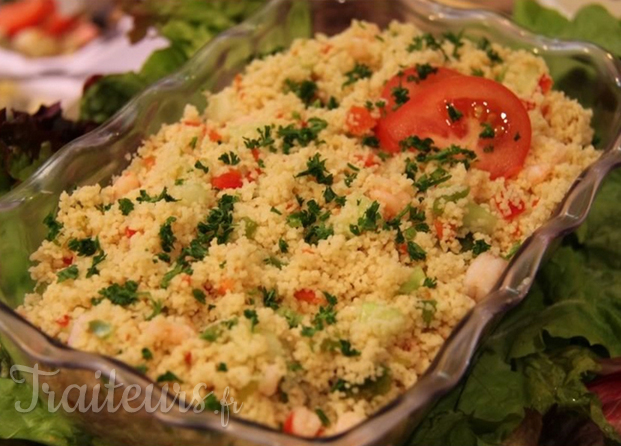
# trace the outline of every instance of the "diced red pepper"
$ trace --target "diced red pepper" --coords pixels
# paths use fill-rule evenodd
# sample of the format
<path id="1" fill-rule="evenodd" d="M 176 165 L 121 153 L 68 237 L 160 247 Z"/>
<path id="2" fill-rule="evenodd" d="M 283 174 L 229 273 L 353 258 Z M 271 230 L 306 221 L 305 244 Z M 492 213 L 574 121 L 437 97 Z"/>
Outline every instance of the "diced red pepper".
<path id="1" fill-rule="evenodd" d="M 192 354 L 191 352 L 187 352 L 184 356 L 184 360 L 187 365 L 190 366 L 192 365 Z"/>
<path id="2" fill-rule="evenodd" d="M 211 129 L 209 130 L 208 131 L 208 136 L 211 142 L 220 142 L 222 141 L 222 137 L 216 130 L 212 129 Z"/>
<path id="3" fill-rule="evenodd" d="M 302 290 L 297 290 L 294 294 L 295 299 L 299 301 L 306 302 L 312 304 L 318 304 L 322 302 L 322 299 L 318 298 L 314 290 L 306 289 L 300 289 Z"/>
<path id="4" fill-rule="evenodd" d="M 505 199 L 502 197 L 495 199 L 496 206 L 502 216 L 505 220 L 510 221 L 514 219 L 526 211 L 526 206 L 524 202 L 520 199 L 517 204 L 512 201 L 507 201 L 507 207 L 501 205 Z"/>
<path id="5" fill-rule="evenodd" d="M 350 133 L 355 136 L 361 136 L 369 132 L 376 126 L 377 122 L 372 116 L 368 109 L 358 106 L 352 106 L 349 111 L 346 118 L 346 125 Z"/>
<path id="6" fill-rule="evenodd" d="M 125 231 L 125 236 L 128 238 L 130 238 L 134 236 L 138 231 L 128 228 L 126 228 Z"/>
<path id="7" fill-rule="evenodd" d="M 73 262 L 73 256 L 68 256 L 70 257 L 63 257 L 62 261 L 65 266 L 70 266 Z"/>
<path id="8" fill-rule="evenodd" d="M 283 432 L 290 434 L 291 434 L 295 433 L 293 431 L 294 411 L 290 412 L 283 426 Z"/>
<path id="9" fill-rule="evenodd" d="M 221 190 L 228 189 L 237 189 L 243 187 L 243 177 L 241 173 L 237 170 L 230 170 L 229 172 L 216 176 L 211 179 L 211 183 L 213 187 Z"/>
<path id="10" fill-rule="evenodd" d="M 439 240 L 443 240 L 444 238 L 444 227 L 441 221 L 439 220 L 435 220 L 434 223 L 434 228 L 435 226 L 437 236 Z"/>
<path id="11" fill-rule="evenodd" d="M 68 315 L 65 315 L 55 321 L 60 326 L 64 328 L 68 327 L 69 323 L 71 319 Z"/>
<path id="12" fill-rule="evenodd" d="M 541 90 L 544 94 L 548 93 L 551 89 L 553 85 L 553 80 L 549 75 L 545 74 L 543 74 L 540 78 L 538 84 Z"/>

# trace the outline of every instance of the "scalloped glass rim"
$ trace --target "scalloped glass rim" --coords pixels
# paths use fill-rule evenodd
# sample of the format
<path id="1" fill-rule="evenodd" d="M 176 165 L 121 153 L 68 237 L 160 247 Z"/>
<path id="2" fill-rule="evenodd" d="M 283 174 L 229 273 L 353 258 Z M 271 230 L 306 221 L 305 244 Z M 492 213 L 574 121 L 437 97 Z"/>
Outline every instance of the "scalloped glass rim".
<path id="1" fill-rule="evenodd" d="M 362 424 L 338 436 L 311 440 L 296 438 L 248 421 L 232 418 L 228 428 L 222 428 L 218 417 L 182 413 L 175 408 L 171 413 L 155 412 L 152 419 L 175 432 L 218 433 L 220 441 L 244 440 L 254 444 L 286 445 L 295 446 L 322 444 L 338 446 L 376 444 L 401 441 L 409 434 L 431 404 L 457 384 L 469 366 L 479 342 L 488 329 L 507 311 L 519 303 L 527 293 L 544 256 L 554 241 L 578 227 L 585 219 L 600 185 L 607 173 L 621 163 L 621 109 L 617 101 L 606 142 L 606 153 L 579 177 L 554 215 L 525 242 L 490 295 L 467 315 L 454 330 L 425 374 L 416 385 Z M 272 0 L 265 8 L 243 24 L 224 33 L 203 49 L 186 67 L 149 88 L 102 127 L 70 144 L 52 158 L 26 182 L 0 200 L 0 218 L 18 210 L 39 195 L 48 193 L 58 175 L 70 171 L 76 159 L 88 155 L 92 147 L 113 146 L 116 141 L 132 141 L 132 132 L 138 116 L 163 94 L 183 91 L 182 85 L 190 85 L 202 66 L 223 42 L 248 37 L 252 30 L 260 28 L 265 20 L 278 9 L 297 0 Z M 113 368 L 117 373 L 117 381 L 144 388 L 152 382 L 127 365 L 101 356 L 73 350 L 52 340 L 20 317 L 6 303 L 0 302 L 0 335 L 15 347 L 12 353 L 27 360 L 70 371 L 102 371 L 102 376 L 109 376 Z M 421 19 L 425 16 L 431 25 L 447 23 L 464 27 L 482 23 L 490 30 L 521 46 L 554 53 L 572 54 L 578 59 L 581 54 L 596 57 L 614 86 L 621 88 L 620 64 L 616 58 L 598 47 L 584 43 L 559 41 L 533 35 L 515 25 L 508 19 L 493 13 L 475 10 L 459 10 L 422 0 L 400 0 L 394 2 L 414 8 Z M 82 177 L 86 183 L 100 181 L 119 171 L 124 161 L 107 159 L 106 170 L 95 167 Z M 368 5 L 373 0 L 314 0 L 314 5 Z M 205 444 L 215 444 L 206 435 Z M 119 155 L 112 149 L 108 157 Z M 156 388 L 155 397 L 159 398 L 161 392 Z M 614 90 L 618 100 L 621 94 Z"/>

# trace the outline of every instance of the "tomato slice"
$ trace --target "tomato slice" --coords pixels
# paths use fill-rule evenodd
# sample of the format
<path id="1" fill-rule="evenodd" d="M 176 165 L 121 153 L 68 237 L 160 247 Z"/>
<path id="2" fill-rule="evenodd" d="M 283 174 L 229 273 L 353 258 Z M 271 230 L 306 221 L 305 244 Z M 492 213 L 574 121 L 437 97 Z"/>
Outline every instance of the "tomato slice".
<path id="1" fill-rule="evenodd" d="M 11 37 L 23 29 L 36 26 L 42 22 L 50 15 L 54 13 L 55 9 L 55 5 L 53 0 L 22 0 L 3 5 L 0 9 L 0 34 L 4 34 Z"/>
<path id="2" fill-rule="evenodd" d="M 455 76 L 462 76 L 460 73 L 454 70 L 442 67 L 434 68 L 435 71 L 421 77 L 419 66 L 407 69 L 394 76 L 385 86 L 381 96 L 384 100 L 386 104 L 384 108 L 386 114 L 390 114 L 394 112 L 396 108 L 396 102 L 393 93 L 394 89 L 401 87 L 407 89 L 410 100 L 416 96 L 419 92 L 428 86 L 438 81 Z"/>
<path id="3" fill-rule="evenodd" d="M 243 177 L 241 173 L 237 170 L 231 170 L 228 172 L 212 178 L 211 183 L 214 188 L 223 190 L 226 189 L 237 189 L 243 187 Z"/>
<path id="4" fill-rule="evenodd" d="M 490 172 L 492 179 L 503 177 L 509 178 L 518 174 L 522 168 L 530 148 L 532 133 L 531 124 L 527 111 L 519 98 L 504 86 L 494 81 L 478 77 L 461 75 L 448 77 L 437 81 L 420 90 L 412 99 L 394 112 L 380 119 L 376 128 L 376 134 L 383 149 L 394 154 L 401 150 L 400 142 L 411 136 L 433 139 L 435 147 L 446 148 L 454 144 L 473 151 L 478 155 L 473 167 Z"/>
<path id="5" fill-rule="evenodd" d="M 59 36 L 65 33 L 71 29 L 77 24 L 78 20 L 77 16 L 62 16 L 57 12 L 53 12 L 45 21 L 43 27 L 45 31 L 49 34 L 53 36 Z"/>

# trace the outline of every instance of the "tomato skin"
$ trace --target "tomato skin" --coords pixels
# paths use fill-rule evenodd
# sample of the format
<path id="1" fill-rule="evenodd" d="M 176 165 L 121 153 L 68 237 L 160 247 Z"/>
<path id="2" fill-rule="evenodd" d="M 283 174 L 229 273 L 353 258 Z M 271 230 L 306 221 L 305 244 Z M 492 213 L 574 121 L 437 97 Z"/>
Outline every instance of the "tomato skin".
<path id="1" fill-rule="evenodd" d="M 284 433 L 293 434 L 293 432 L 294 412 L 290 412 L 283 426 L 283 431 Z"/>
<path id="2" fill-rule="evenodd" d="M 212 178 L 211 183 L 214 188 L 223 190 L 228 189 L 237 189 L 243 187 L 243 177 L 241 173 L 237 170 L 232 169 L 228 172 Z"/>
<path id="3" fill-rule="evenodd" d="M 45 32 L 53 36 L 59 36 L 68 31 L 72 28 L 77 24 L 77 17 L 73 16 L 62 16 L 56 12 L 53 12 L 51 16 L 45 20 L 44 28 Z"/>
<path id="4" fill-rule="evenodd" d="M 349 111 L 346 118 L 346 125 L 350 133 L 355 136 L 362 136 L 372 130 L 375 126 L 377 122 L 372 116 L 368 109 L 358 106 L 352 106 Z"/>
<path id="5" fill-rule="evenodd" d="M 532 130 L 529 116 L 520 99 L 504 86 L 494 81 L 478 77 L 461 75 L 449 77 L 430 84 L 428 88 L 421 89 L 417 95 L 396 111 L 380 119 L 375 132 L 383 149 L 394 154 L 401 150 L 399 142 L 410 136 L 433 139 L 437 147 L 446 148 L 454 144 L 473 151 L 478 155 L 473 167 L 489 172 L 492 179 L 500 177 L 509 178 L 519 174 L 530 149 Z M 455 121 L 451 120 L 447 110 L 449 105 L 462 112 L 463 116 Z M 481 136 L 484 123 L 494 128 L 494 137 L 488 138 Z"/>
<path id="6" fill-rule="evenodd" d="M 455 76 L 461 76 L 461 73 L 451 69 L 442 67 L 438 67 L 436 72 L 428 75 L 425 79 L 418 82 L 418 83 L 413 80 L 407 80 L 413 76 L 418 80 L 418 71 L 415 66 L 403 71 L 401 75 L 397 75 L 390 79 L 385 86 L 381 96 L 384 100 L 386 104 L 384 108 L 386 114 L 394 113 L 396 104 L 392 93 L 394 88 L 400 87 L 407 89 L 410 100 L 416 96 L 420 91 L 438 81 Z"/>
<path id="7" fill-rule="evenodd" d="M 321 299 L 317 298 L 315 291 L 308 289 L 299 289 L 294 294 L 295 299 L 299 301 L 304 302 L 311 304 L 317 304 L 321 303 Z"/>
<path id="8" fill-rule="evenodd" d="M 55 5 L 53 0 L 22 0 L 3 5 L 0 9 L 0 34 L 4 33 L 10 37 L 27 28 L 36 26 L 42 22 L 45 18 L 54 13 L 55 9 Z"/>

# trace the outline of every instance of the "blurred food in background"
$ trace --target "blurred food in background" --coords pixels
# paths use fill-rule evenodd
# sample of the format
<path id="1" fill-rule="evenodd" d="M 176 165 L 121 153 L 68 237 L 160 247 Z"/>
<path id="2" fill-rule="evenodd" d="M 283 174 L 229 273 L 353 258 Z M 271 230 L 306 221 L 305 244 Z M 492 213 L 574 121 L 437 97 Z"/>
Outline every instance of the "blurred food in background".
<path id="1" fill-rule="evenodd" d="M 92 14 L 100 11 L 91 7 L 95 5 L 99 5 L 103 2 L 93 2 L 66 0 L 18 0 L 8 1 L 4 0 L 0 5 L 0 44 L 4 47 L 21 53 L 29 57 L 40 57 L 71 53 L 97 38 L 106 24 L 105 15 Z"/>

